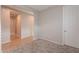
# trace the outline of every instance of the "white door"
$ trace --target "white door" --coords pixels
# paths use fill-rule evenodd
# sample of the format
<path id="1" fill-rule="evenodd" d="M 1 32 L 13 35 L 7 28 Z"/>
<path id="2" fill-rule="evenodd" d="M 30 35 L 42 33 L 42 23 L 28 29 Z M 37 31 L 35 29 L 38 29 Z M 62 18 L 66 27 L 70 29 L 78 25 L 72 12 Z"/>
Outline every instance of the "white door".
<path id="1" fill-rule="evenodd" d="M 64 19 L 63 17 L 64 25 L 64 44 L 75 47 L 79 48 L 79 6 L 64 6 Z"/>

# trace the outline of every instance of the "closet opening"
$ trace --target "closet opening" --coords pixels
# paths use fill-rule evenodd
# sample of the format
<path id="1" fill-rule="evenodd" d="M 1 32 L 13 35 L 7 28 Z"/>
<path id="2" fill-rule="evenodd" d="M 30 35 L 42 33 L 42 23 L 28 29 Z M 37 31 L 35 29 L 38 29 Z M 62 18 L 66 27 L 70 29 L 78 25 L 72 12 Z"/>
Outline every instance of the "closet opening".
<path id="1" fill-rule="evenodd" d="M 21 38 L 21 37 L 20 24 L 20 15 L 14 11 L 11 11 L 10 14 L 10 36 L 11 34 L 10 38 L 12 42 L 13 41 L 20 40 Z"/>

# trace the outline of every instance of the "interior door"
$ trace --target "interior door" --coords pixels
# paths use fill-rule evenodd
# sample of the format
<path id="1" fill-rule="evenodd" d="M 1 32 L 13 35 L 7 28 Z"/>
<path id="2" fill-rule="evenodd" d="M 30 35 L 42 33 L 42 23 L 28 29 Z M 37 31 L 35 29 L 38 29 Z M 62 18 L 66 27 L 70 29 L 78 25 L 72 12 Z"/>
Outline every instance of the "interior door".
<path id="1" fill-rule="evenodd" d="M 78 23 L 79 25 L 79 21 L 78 17 L 79 19 L 78 12 L 79 12 L 77 7 L 75 6 L 68 6 L 64 7 L 64 44 L 74 47 L 75 47 L 79 48 L 79 26 Z"/>

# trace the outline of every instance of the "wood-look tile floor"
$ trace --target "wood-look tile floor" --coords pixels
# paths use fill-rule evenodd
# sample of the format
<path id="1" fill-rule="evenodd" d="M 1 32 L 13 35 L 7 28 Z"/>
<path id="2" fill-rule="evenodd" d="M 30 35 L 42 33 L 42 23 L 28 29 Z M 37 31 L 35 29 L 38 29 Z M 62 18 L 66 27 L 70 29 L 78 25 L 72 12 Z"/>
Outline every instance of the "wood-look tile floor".
<path id="1" fill-rule="evenodd" d="M 18 48 L 22 47 L 24 45 L 28 45 L 32 44 L 32 39 L 33 41 L 32 37 L 27 37 L 29 38 L 25 38 L 21 40 L 17 39 L 11 42 L 4 44 L 2 44 L 2 51 L 5 52 L 12 52 L 12 51 L 17 49 Z"/>
<path id="2" fill-rule="evenodd" d="M 10 45 L 10 46 L 7 44 L 9 47 L 8 46 L 6 51 L 5 46 L 3 48 L 3 52 L 17 53 L 79 53 L 79 49 L 77 48 L 72 47 L 65 45 L 64 46 L 53 43 L 46 40 L 39 39 L 32 41 L 32 38 L 28 39 L 30 38 L 26 39 L 20 40 L 22 41 L 17 44 Z M 16 47 L 14 47 L 11 49 L 9 49 L 13 46 L 14 46 Z M 11 42 L 10 44 L 12 44 Z M 15 46 L 15 45 L 16 45 L 17 46 Z"/>

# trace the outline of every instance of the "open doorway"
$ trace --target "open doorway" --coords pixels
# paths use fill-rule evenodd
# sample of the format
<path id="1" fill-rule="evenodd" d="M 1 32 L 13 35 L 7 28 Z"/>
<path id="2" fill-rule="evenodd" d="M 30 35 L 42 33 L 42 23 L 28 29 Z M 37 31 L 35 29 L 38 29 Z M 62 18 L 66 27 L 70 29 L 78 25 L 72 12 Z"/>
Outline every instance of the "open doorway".
<path id="1" fill-rule="evenodd" d="M 20 18 L 19 17 L 21 16 L 14 11 L 11 11 L 10 14 L 10 31 L 11 37 L 10 35 L 11 41 L 20 40 L 21 38 L 21 37 L 20 24 Z"/>
<path id="2" fill-rule="evenodd" d="M 21 48 L 26 45 L 30 44 L 31 47 L 32 45 L 32 44 L 34 36 L 34 15 L 29 14 L 15 9 L 13 9 L 6 7 L 2 6 L 2 12 L 1 10 L 2 14 L 1 17 L 2 15 L 2 20 L 1 18 L 2 22 L 1 20 L 2 24 L 1 22 L 1 27 L 2 33 L 1 31 L 2 40 L 1 38 L 2 42 L 1 40 L 2 44 L 2 52 L 11 52 L 15 50 L 16 49 L 20 48 L 21 46 Z"/>

